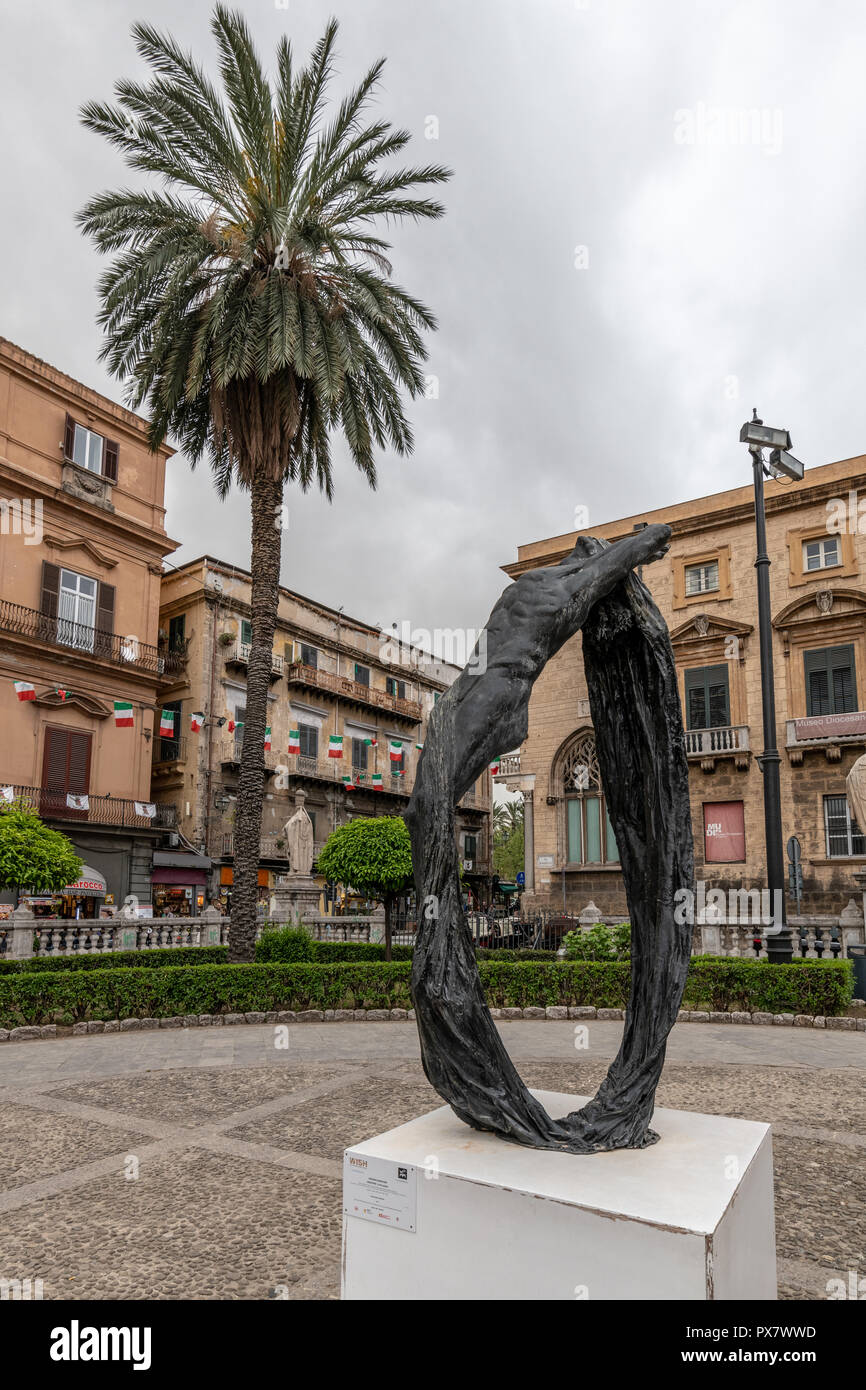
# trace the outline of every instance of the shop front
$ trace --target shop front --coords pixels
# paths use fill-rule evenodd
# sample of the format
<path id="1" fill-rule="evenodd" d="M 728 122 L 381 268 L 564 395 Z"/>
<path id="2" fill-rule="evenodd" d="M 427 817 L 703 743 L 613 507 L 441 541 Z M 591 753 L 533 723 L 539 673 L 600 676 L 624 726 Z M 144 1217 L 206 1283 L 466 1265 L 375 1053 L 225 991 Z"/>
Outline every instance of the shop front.
<path id="1" fill-rule="evenodd" d="M 56 894 L 21 895 L 21 902 L 30 907 L 36 918 L 48 919 L 94 920 L 101 916 L 107 893 L 106 880 L 99 871 L 83 863 L 79 876 Z"/>
<path id="2" fill-rule="evenodd" d="M 224 865 L 220 867 L 218 900 L 215 904 L 224 915 L 229 915 L 231 906 L 231 897 L 234 878 L 234 873 L 232 865 Z M 273 886 L 272 874 L 266 869 L 259 868 L 257 882 L 257 900 L 259 907 L 259 912 L 267 913 L 268 907 Z"/>
<path id="3" fill-rule="evenodd" d="M 206 856 L 155 851 L 153 857 L 152 888 L 153 917 L 175 916 L 180 917 L 193 917 L 199 915 L 205 906 L 207 878 L 212 861 Z"/>

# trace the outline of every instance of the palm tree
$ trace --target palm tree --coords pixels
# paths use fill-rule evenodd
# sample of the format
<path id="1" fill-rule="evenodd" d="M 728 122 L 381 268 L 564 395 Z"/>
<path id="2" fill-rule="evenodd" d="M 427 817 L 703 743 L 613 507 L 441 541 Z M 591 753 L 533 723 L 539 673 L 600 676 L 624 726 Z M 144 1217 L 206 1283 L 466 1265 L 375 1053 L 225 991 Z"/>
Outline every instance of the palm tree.
<path id="1" fill-rule="evenodd" d="M 524 822 L 524 803 L 521 799 L 499 802 L 494 806 L 493 815 L 493 823 L 494 833 L 503 839 L 507 839 L 514 831 L 523 826 Z"/>
<path id="2" fill-rule="evenodd" d="M 287 482 L 306 490 L 314 483 L 332 499 L 331 437 L 341 429 L 354 462 L 374 488 L 376 447 L 407 454 L 414 444 L 400 395 L 423 393 L 424 331 L 437 325 L 425 305 L 393 282 L 380 220 L 439 218 L 444 207 L 419 191 L 451 176 L 444 167 L 382 168 L 410 139 L 382 119 L 367 122 L 366 109 L 384 68 L 380 59 L 325 121 L 337 26 L 330 20 L 306 67 L 296 70 L 289 40 L 279 40 L 273 86 L 267 79 L 242 16 L 218 5 L 210 24 L 219 52 L 222 94 L 173 39 L 139 23 L 131 30 L 138 50 L 156 74 L 147 82 L 119 81 L 113 106 L 92 102 L 82 109 L 82 122 L 121 149 L 130 167 L 162 178 L 159 189 L 121 190 L 94 197 L 79 214 L 80 226 L 113 261 L 99 281 L 105 359 L 112 373 L 126 381 L 129 405 L 147 410 L 154 449 L 170 434 L 194 464 L 207 455 L 222 499 L 234 483 L 251 495 L 252 646 L 248 666 L 244 748 L 238 790 L 229 959 L 251 960 L 254 946 L 267 701 L 280 572 L 282 499 Z"/>

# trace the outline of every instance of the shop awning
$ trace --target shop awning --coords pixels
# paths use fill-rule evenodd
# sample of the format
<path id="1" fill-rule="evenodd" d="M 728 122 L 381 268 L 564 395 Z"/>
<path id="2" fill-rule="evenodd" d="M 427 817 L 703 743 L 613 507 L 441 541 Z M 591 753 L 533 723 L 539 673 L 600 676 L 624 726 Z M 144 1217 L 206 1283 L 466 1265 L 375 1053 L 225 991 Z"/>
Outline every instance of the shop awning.
<path id="1" fill-rule="evenodd" d="M 210 869 L 213 861 L 208 856 L 192 853 L 161 851 L 154 851 L 153 856 L 153 868 L 162 867 L 200 869 Z"/>
<path id="2" fill-rule="evenodd" d="M 105 896 L 107 889 L 106 881 L 100 872 L 83 863 L 78 880 L 69 884 L 60 891 L 63 895 Z"/>

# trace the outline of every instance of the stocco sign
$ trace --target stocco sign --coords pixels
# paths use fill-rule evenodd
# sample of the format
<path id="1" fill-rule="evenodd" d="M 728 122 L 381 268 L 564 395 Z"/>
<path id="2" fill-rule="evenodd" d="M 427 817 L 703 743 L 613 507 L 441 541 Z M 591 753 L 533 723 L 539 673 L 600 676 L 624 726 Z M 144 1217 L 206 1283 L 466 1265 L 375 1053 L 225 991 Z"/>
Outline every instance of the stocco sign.
<path id="1" fill-rule="evenodd" d="M 848 736 L 866 733 L 866 712 L 856 711 L 848 713 L 811 717 L 795 720 L 795 736 L 797 740 L 807 740 L 819 738 Z"/>

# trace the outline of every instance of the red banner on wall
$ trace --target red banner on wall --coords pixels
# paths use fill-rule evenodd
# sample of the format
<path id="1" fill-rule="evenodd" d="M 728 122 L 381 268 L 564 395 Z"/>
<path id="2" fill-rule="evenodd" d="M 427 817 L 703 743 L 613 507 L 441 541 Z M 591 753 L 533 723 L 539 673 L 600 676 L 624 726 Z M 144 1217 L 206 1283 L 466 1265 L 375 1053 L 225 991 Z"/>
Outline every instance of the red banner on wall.
<path id="1" fill-rule="evenodd" d="M 746 857 L 745 846 L 744 806 L 742 801 L 704 804 L 704 862 L 744 862 Z"/>

